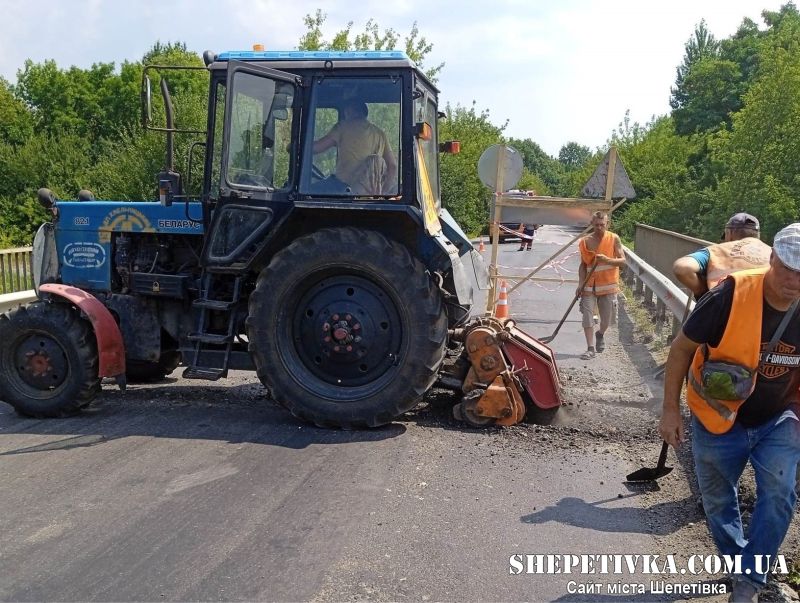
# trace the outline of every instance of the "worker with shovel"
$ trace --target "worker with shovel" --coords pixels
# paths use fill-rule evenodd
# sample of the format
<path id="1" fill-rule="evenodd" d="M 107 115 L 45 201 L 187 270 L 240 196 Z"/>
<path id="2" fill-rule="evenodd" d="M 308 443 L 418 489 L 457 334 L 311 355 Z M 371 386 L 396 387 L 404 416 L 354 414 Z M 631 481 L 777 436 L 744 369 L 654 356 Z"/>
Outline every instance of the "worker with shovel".
<path id="1" fill-rule="evenodd" d="M 688 372 L 686 401 L 692 413 L 692 447 L 697 478 L 710 531 L 721 555 L 741 555 L 741 573 L 735 576 L 730 601 L 758 601 L 758 591 L 766 584 L 767 574 L 757 559 L 774 559 L 789 527 L 796 499 L 795 480 L 800 453 L 800 403 L 797 396 L 800 383 L 800 315 L 796 312 L 800 296 L 800 222 L 788 226 L 776 234 L 768 267 L 735 272 L 710 291 L 699 302 L 671 346 L 665 372 L 664 399 L 659 431 L 665 442 L 677 447 L 684 439 L 680 402 L 681 387 Z M 745 537 L 737 496 L 738 481 L 749 460 L 754 469 L 757 497 L 748 532 Z"/>
<path id="2" fill-rule="evenodd" d="M 579 245 L 581 260 L 579 271 L 579 286 L 576 292 L 576 297 L 580 297 L 580 307 L 583 327 L 587 344 L 587 351 L 581 355 L 581 359 L 590 359 L 595 357 L 596 352 L 602 352 L 605 347 L 604 335 L 611 321 L 617 294 L 619 290 L 619 268 L 625 264 L 625 256 L 622 244 L 618 236 L 608 231 L 608 215 L 599 211 L 593 214 L 591 224 L 593 232 L 580 240 Z M 594 309 L 597 305 L 600 321 L 598 331 L 594 333 Z"/>

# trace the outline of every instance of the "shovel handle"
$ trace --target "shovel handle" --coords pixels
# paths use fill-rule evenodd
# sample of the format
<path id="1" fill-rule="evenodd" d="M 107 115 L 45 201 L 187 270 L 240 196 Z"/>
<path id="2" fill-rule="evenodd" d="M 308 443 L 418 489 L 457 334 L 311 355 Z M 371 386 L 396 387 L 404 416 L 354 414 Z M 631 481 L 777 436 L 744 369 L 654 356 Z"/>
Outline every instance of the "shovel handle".
<path id="1" fill-rule="evenodd" d="M 669 446 L 668 442 L 663 442 L 657 466 L 657 470 L 663 469 L 665 467 Z"/>
<path id="2" fill-rule="evenodd" d="M 542 338 L 539 341 L 546 344 L 551 342 L 555 338 L 578 299 L 581 297 L 581 293 L 576 293 L 565 313 L 552 334 L 550 336 Z M 579 284 L 582 291 L 598 264 L 595 261 L 592 265 L 583 281 Z"/>

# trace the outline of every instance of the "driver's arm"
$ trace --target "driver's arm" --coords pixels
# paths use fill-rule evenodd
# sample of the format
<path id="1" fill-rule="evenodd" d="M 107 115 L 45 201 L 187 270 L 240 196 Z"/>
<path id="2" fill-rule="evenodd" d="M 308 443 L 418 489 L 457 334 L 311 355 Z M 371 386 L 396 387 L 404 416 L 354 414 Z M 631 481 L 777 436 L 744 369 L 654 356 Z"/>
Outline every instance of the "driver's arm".
<path id="1" fill-rule="evenodd" d="M 316 154 L 323 152 L 337 145 L 335 138 L 330 131 L 328 134 L 317 140 L 313 144 L 313 153 Z"/>

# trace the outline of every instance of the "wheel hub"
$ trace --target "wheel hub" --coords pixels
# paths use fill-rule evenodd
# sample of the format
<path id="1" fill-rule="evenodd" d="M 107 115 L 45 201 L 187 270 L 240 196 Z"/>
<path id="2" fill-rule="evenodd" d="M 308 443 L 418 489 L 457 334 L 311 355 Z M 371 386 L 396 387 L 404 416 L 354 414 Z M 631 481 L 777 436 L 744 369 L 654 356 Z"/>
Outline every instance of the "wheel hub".
<path id="1" fill-rule="evenodd" d="M 357 386 L 369 383 L 382 376 L 396 363 L 402 343 L 402 332 L 398 310 L 380 286 L 368 279 L 351 275 L 328 278 L 320 282 L 300 298 L 294 309 L 294 345 L 299 358 L 308 369 L 326 382 L 342 386 Z"/>
<path id="2" fill-rule="evenodd" d="M 350 314 L 343 314 L 335 313 L 323 322 L 322 328 L 323 336 L 323 349 L 339 354 L 352 352 L 354 348 L 352 344 L 357 344 L 361 343 L 363 339 L 359 333 L 361 330 L 361 324 Z"/>
<path id="3" fill-rule="evenodd" d="M 37 334 L 27 337 L 17 347 L 15 355 L 15 363 L 20 378 L 29 385 L 41 389 L 51 389 L 58 386 L 65 381 L 68 371 L 66 358 L 61 346 L 48 336 L 43 334 Z"/>

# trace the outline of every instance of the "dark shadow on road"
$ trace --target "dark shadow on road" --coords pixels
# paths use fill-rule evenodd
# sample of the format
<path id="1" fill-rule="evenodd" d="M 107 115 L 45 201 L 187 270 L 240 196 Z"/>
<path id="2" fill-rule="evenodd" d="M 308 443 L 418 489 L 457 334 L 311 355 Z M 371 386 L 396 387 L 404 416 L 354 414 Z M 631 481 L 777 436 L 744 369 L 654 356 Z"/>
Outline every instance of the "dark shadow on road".
<path id="1" fill-rule="evenodd" d="M 56 419 L 40 419 L 21 417 L 9 406 L 0 401 L 0 434 L 30 434 L 53 436 L 49 442 L 0 452 L 0 456 L 5 455 L 25 454 L 99 445 L 111 440 L 133 436 L 226 441 L 230 443 L 252 443 L 300 449 L 317 444 L 329 445 L 376 441 L 397 437 L 405 433 L 407 427 L 397 422 L 376 429 L 350 431 L 319 428 L 299 420 L 266 396 L 260 385 L 246 384 L 229 386 L 180 387 L 162 384 L 154 388 L 131 388 L 125 393 L 107 388 L 92 405 L 75 416 Z"/>
<path id="2" fill-rule="evenodd" d="M 554 522 L 605 532 L 638 533 L 665 535 L 673 533 L 695 519 L 686 515 L 685 510 L 688 499 L 661 503 L 647 508 L 627 507 L 606 508 L 600 505 L 617 499 L 588 502 L 576 497 L 565 497 L 554 505 L 520 518 L 521 523 L 538 524 Z M 638 492 L 621 497 L 622 499 L 639 496 Z"/>

